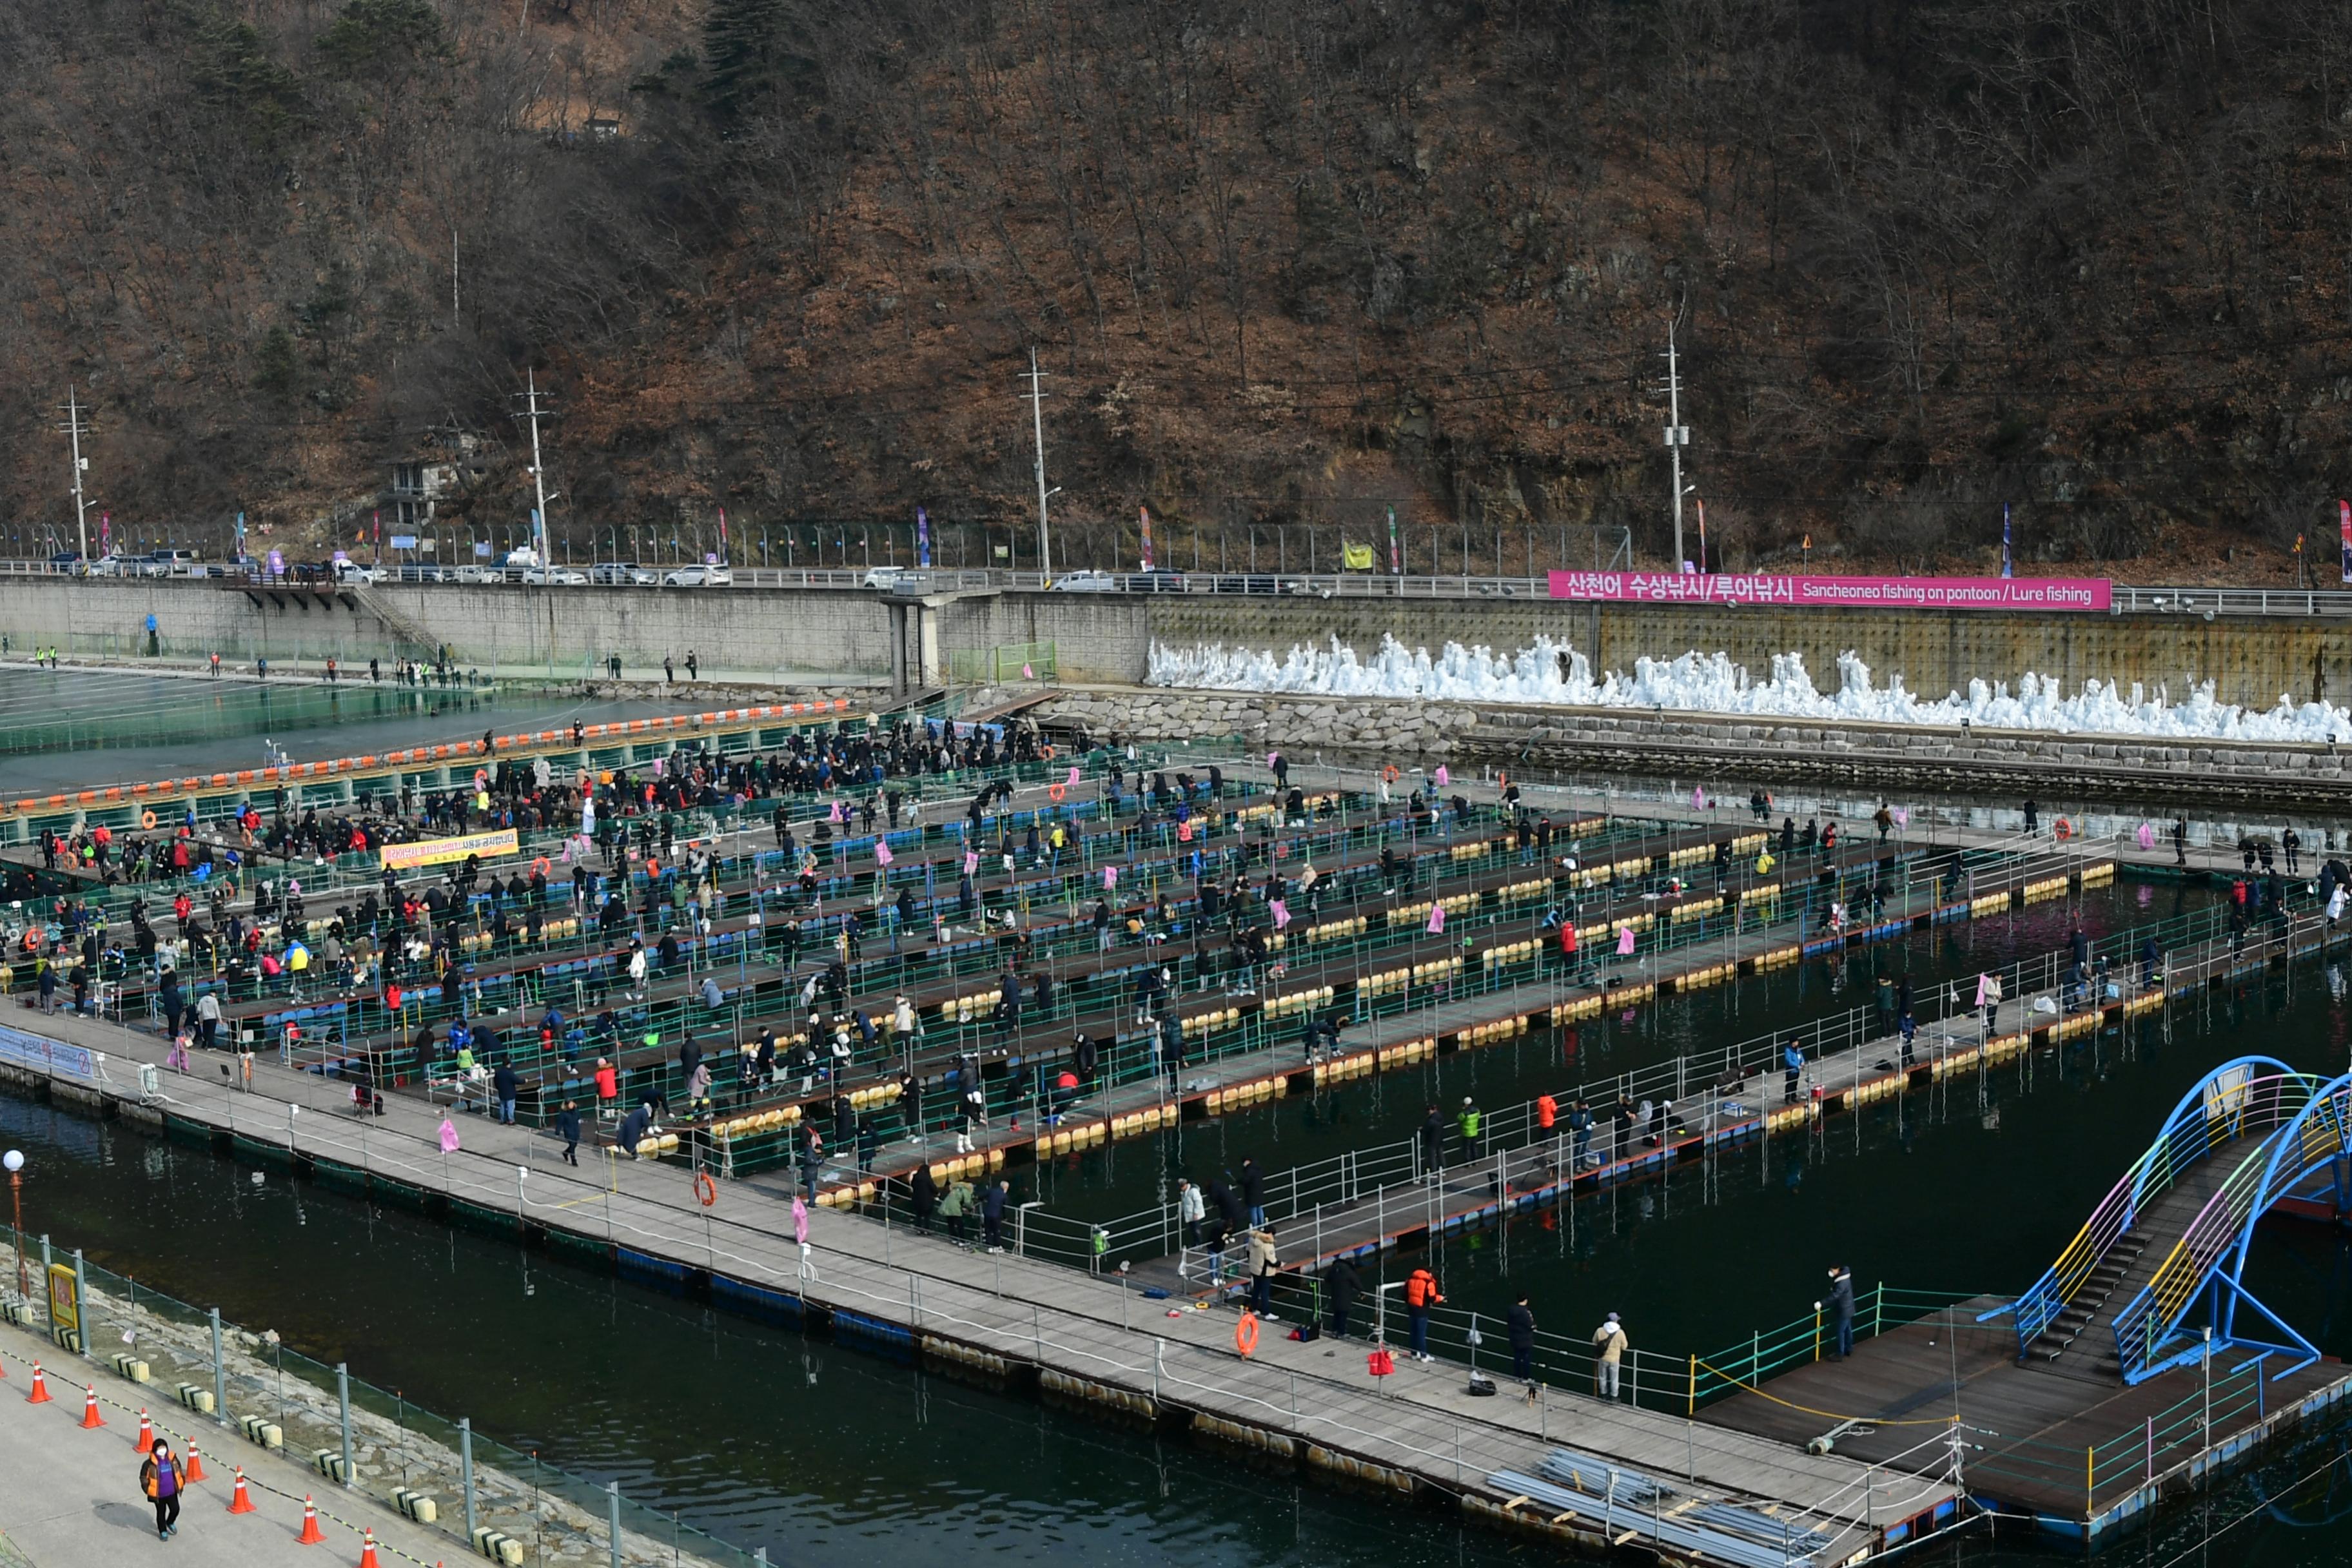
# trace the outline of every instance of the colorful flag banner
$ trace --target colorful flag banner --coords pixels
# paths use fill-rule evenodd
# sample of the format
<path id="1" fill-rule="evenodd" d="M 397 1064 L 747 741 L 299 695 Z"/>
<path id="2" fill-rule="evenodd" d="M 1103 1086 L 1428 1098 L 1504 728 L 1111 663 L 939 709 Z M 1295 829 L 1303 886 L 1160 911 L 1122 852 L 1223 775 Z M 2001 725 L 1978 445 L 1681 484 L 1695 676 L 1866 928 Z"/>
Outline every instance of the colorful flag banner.
<path id="1" fill-rule="evenodd" d="M 1151 530 L 1151 521 L 1147 506 L 1139 506 L 1139 552 L 1141 570 L 1148 573 L 1154 570 L 1154 554 Z"/>

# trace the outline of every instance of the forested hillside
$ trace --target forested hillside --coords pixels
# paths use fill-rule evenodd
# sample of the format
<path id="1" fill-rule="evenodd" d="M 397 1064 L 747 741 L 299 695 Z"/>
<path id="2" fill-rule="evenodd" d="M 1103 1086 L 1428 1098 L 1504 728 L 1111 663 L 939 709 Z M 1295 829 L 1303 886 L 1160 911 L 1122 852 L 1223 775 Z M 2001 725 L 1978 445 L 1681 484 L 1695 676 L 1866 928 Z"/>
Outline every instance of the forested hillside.
<path id="1" fill-rule="evenodd" d="M 555 522 L 576 535 L 728 512 L 740 526 L 931 514 L 1024 527 L 1035 506 L 1023 374 L 1039 348 L 1056 514 L 1113 531 L 1150 504 L 1169 539 L 1234 522 L 1318 522 L 1367 539 L 1391 501 L 1413 526 L 1467 524 L 1476 555 L 1580 523 L 1632 524 L 1645 551 L 1664 548 L 1666 322 L 1678 311 L 1690 468 L 1722 559 L 1742 565 L 1813 542 L 1896 563 L 1983 561 L 2012 501 L 2023 556 L 2078 559 L 2313 538 L 2326 563 L 2352 421 L 2352 10 L 2336 0 L 82 0 L 0 7 L 0 529 L 68 524 L 61 404 L 69 380 L 92 400 L 91 492 L 127 530 L 200 532 L 240 508 L 289 539 L 350 525 L 427 427 L 455 421 L 495 443 L 467 508 L 504 524 L 529 503 L 513 398 L 530 369 L 559 407 L 549 464 Z"/>

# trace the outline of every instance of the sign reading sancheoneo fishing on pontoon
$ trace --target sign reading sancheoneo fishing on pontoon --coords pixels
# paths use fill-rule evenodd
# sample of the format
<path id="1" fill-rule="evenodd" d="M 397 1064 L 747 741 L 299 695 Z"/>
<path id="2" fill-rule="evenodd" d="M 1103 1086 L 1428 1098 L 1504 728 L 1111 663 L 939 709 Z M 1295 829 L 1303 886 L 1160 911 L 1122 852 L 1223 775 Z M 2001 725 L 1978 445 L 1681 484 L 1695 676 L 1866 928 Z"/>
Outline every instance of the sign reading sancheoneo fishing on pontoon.
<path id="1" fill-rule="evenodd" d="M 1780 575 L 1751 574 L 1693 574 L 1555 571 L 1549 574 L 1549 595 L 1557 601 L 1782 605 L 1792 607 L 2106 612 L 2112 605 L 2112 582 L 2105 579 Z"/>
<path id="2" fill-rule="evenodd" d="M 449 837 L 383 845 L 380 849 L 381 865 L 390 869 L 403 870 L 464 860 L 469 857 L 490 858 L 519 853 L 518 831 L 509 828 Z"/>

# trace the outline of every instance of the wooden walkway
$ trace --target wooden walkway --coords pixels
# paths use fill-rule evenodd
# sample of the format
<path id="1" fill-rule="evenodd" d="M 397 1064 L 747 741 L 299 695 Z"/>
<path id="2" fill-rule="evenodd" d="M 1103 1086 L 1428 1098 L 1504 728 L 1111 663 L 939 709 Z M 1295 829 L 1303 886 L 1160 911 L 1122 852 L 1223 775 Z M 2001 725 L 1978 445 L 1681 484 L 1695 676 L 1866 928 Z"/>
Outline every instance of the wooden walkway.
<path id="1" fill-rule="evenodd" d="M 66 1100 L 225 1142 L 246 1158 L 299 1162 L 323 1181 L 427 1204 L 458 1221 L 520 1228 L 562 1250 L 612 1260 L 624 1273 L 704 1287 L 721 1303 L 783 1320 L 828 1322 L 835 1336 L 997 1379 L 1034 1380 L 1048 1394 L 1156 1425 L 1180 1425 L 1312 1473 L 1454 1500 L 1466 1511 L 1589 1545 L 1600 1544 L 1589 1523 L 1531 1516 L 1488 1479 L 1496 1471 L 1534 1470 L 1555 1447 L 1675 1480 L 1682 1491 L 1764 1511 L 1825 1542 L 1786 1560 L 1828 1568 L 1956 1501 L 1951 1489 L 1927 1483 L 1896 1499 L 1861 1484 L 1865 1469 L 1844 1458 L 1808 1456 L 1780 1442 L 1624 1405 L 1545 1393 L 1533 1401 L 1468 1395 L 1458 1367 L 1401 1362 L 1395 1376 L 1372 1379 L 1357 1348 L 1265 1339 L 1248 1358 L 1236 1353 L 1230 1313 L 1149 1299 L 1117 1280 L 1018 1256 L 975 1253 L 940 1239 L 816 1210 L 803 1252 L 784 1203 L 730 1183 L 708 1208 L 677 1165 L 593 1159 L 578 1170 L 552 1162 L 547 1140 L 526 1130 L 468 1122 L 459 1152 L 444 1152 L 431 1109 L 396 1099 L 383 1117 L 355 1121 L 322 1098 L 317 1079 L 257 1062 L 247 1088 L 203 1058 L 194 1075 L 165 1074 L 160 1096 L 142 1101 L 135 1068 L 160 1058 L 159 1043 L 102 1023 L 59 1017 L 50 1037 L 107 1056 L 102 1083 L 0 1066 L 7 1077 Z M 1642 1521 L 1623 1519 L 1622 1540 L 1641 1539 Z"/>
<path id="2" fill-rule="evenodd" d="M 2078 1536 L 2100 1534 L 2200 1479 L 2208 1469 L 2341 1401 L 2352 1388 L 2352 1371 L 2326 1360 L 2278 1378 L 2242 1348 L 2216 1353 L 2210 1371 L 2215 1395 L 2204 1398 L 2206 1367 L 2178 1368 L 2139 1384 L 2075 1375 L 2041 1359 L 2021 1363 L 2013 1325 L 2004 1317 L 1981 1324 L 1977 1318 L 2004 1304 L 1987 1297 L 1859 1342 L 1845 1361 L 1822 1357 L 1703 1408 L 1702 1421 L 1796 1447 L 1827 1438 L 1839 1454 L 1911 1473 L 1943 1473 L 1948 1455 L 1931 1442 L 1940 1430 L 1959 1429 L 1968 1490 L 1982 1506 L 2031 1518 L 2051 1532 Z"/>

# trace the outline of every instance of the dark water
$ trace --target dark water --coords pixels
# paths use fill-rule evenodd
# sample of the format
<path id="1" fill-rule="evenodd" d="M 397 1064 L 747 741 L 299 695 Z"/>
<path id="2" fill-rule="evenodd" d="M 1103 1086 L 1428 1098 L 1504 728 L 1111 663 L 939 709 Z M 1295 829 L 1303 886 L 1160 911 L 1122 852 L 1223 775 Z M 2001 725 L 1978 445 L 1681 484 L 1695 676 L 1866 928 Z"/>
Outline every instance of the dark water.
<path id="1" fill-rule="evenodd" d="M 1170 1564 L 1536 1563 L 1556 1555 L 1414 1508 L 1297 1485 L 1213 1451 L 1049 1410 L 723 1314 L 500 1242 L 268 1174 L 262 1184 L 219 1156 L 0 1099 L 0 1135 L 32 1155 L 26 1220 L 149 1285 L 285 1335 L 290 1344 L 584 1474 L 679 1510 L 688 1521 L 782 1562 L 894 1568 L 992 1555 Z M 1571 1214 L 1524 1218 L 1509 1234 L 1456 1238 L 1433 1253 L 1456 1303 L 1491 1311 L 1525 1289 L 1547 1326 L 1573 1331 L 1616 1309 L 1643 1347 L 1673 1352 L 1714 1348 L 1801 1311 L 1832 1255 L 1868 1283 L 2013 1293 L 2043 1268 L 2190 1082 L 2221 1059 L 2258 1049 L 2315 1070 L 2343 1071 L 2352 1038 L 2341 976 L 2313 963 L 2153 1020 L 1854 1119 L 1835 1121 L 1812 1146 L 1784 1142 L 1583 1201 Z M 2319 1567 L 2352 1560 L 2352 1533 L 2327 1515 L 2352 1503 L 2352 1476 L 2342 1464 L 2297 1489 L 2285 1484 L 2344 1450 L 2339 1429 L 2105 1551 L 2108 1561 L 2159 1568 L 2177 1561 Z M 2264 1234 L 2252 1282 L 2334 1355 L 2352 1352 L 2352 1253 L 2331 1231 L 2283 1224 Z M 1927 1554 L 1937 1563 L 2056 1562 L 2055 1548 L 1981 1534 Z M 2268 1499 L 2282 1501 L 2205 1547 L 2207 1532 Z"/>

